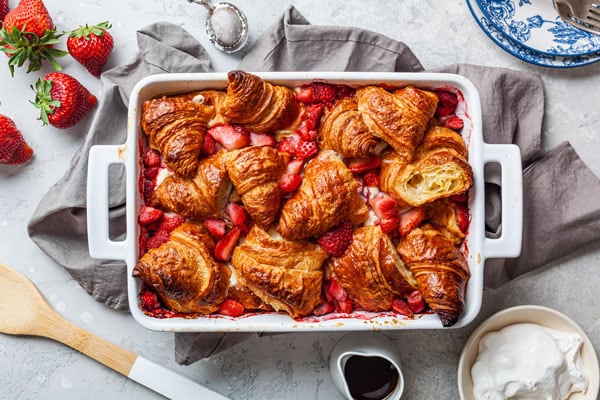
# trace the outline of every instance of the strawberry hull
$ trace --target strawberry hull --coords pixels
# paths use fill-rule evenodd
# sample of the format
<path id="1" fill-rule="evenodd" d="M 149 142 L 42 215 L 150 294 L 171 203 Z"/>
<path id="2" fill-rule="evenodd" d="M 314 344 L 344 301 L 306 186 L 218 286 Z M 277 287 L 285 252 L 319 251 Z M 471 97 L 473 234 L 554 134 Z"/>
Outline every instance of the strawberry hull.
<path id="1" fill-rule="evenodd" d="M 245 314 L 238 316 L 213 315 L 190 318 L 178 316 L 170 318 L 156 318 L 146 314 L 139 306 L 139 295 L 143 287 L 140 279 L 133 277 L 131 273 L 138 259 L 138 238 L 142 233 L 137 219 L 144 202 L 137 183 L 144 163 L 136 145 L 141 131 L 139 122 L 143 102 L 156 96 L 183 93 L 195 90 L 225 88 L 227 80 L 226 73 L 178 74 L 155 75 L 141 81 L 133 90 L 130 98 L 127 143 L 113 146 L 94 146 L 90 152 L 88 186 L 88 203 L 92 211 L 88 215 L 88 231 L 91 257 L 102 259 L 124 259 L 128 266 L 128 290 L 132 315 L 142 325 L 150 330 L 184 332 L 227 332 L 231 331 L 258 332 L 390 330 L 413 329 L 443 329 L 438 315 L 426 312 L 419 313 L 410 318 L 392 310 L 379 313 L 356 310 L 348 313 L 352 305 L 341 300 L 322 303 L 316 314 L 300 319 L 293 319 L 286 314 L 270 312 Z M 401 87 L 410 84 L 423 89 L 449 91 L 457 95 L 458 103 L 452 112 L 463 121 L 462 135 L 467 145 L 475 182 L 468 196 L 469 226 L 462 250 L 470 268 L 471 276 L 467 286 L 465 310 L 453 328 L 463 327 L 474 320 L 480 309 L 482 300 L 484 263 L 487 258 L 516 257 L 520 251 L 522 224 L 522 186 L 519 150 L 516 146 L 486 144 L 482 138 L 482 119 L 479 96 L 472 84 L 463 77 L 450 74 L 424 73 L 337 73 L 284 72 L 256 74 L 272 83 L 297 88 L 315 81 L 347 85 L 354 88 L 370 84 L 388 87 Z M 123 243 L 109 240 L 107 221 L 108 166 L 114 163 L 125 164 L 127 172 L 127 238 Z M 498 239 L 486 238 L 484 230 L 484 203 L 485 199 L 483 175 L 484 164 L 493 162 L 500 164 L 503 172 L 503 236 Z M 221 246 L 224 258 L 228 255 L 229 246 L 224 241 Z M 237 315 L 236 307 L 229 307 L 231 314 Z M 379 166 L 374 164 L 360 174 Z M 417 298 L 411 305 L 420 305 Z"/>

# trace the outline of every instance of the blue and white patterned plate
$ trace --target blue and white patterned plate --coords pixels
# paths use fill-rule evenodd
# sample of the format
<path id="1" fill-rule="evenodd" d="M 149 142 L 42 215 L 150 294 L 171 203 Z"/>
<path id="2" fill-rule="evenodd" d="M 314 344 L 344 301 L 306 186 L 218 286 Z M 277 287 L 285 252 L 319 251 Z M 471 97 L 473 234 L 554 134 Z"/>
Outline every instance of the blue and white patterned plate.
<path id="1" fill-rule="evenodd" d="M 559 68 L 571 68 L 578 67 L 594 63 L 600 61 L 600 52 L 585 55 L 575 56 L 561 56 L 542 53 L 536 51 L 522 46 L 508 37 L 498 30 L 484 14 L 475 0 L 467 0 L 467 4 L 474 18 L 481 28 L 493 42 L 510 54 L 516 57 L 532 64 L 546 67 Z"/>
<path id="2" fill-rule="evenodd" d="M 492 25 L 507 37 L 520 44 L 521 46 L 540 53 L 559 56 L 580 56 L 600 52 L 600 36 L 579 29 L 563 21 L 555 9 L 551 0 L 476 0 L 482 12 Z"/>

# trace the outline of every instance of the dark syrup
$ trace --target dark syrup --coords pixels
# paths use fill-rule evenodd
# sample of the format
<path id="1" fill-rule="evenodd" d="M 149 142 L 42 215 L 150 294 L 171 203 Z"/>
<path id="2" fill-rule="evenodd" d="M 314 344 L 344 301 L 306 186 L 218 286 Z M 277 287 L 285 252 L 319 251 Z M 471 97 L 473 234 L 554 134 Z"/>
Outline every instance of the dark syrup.
<path id="1" fill-rule="evenodd" d="M 399 376 L 398 372 L 392 363 L 385 359 L 380 357 L 351 356 L 346 362 L 344 370 L 344 375 L 352 398 L 358 400 L 383 400 L 395 389 L 398 382 Z"/>

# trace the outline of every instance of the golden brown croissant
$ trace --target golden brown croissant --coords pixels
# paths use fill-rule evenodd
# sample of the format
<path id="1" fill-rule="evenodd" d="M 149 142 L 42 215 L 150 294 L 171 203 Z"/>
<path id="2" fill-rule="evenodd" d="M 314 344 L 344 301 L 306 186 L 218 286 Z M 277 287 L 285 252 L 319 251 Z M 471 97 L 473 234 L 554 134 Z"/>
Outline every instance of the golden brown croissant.
<path id="1" fill-rule="evenodd" d="M 271 132 L 286 128 L 296 121 L 300 112 L 300 107 L 297 101 L 293 90 L 283 86 L 274 85 L 263 80 L 258 76 L 241 71 L 233 71 L 228 73 L 227 95 L 220 112 L 227 122 L 235 124 L 242 124 L 250 130 L 260 132 Z"/>
<path id="2" fill-rule="evenodd" d="M 444 327 L 452 326 L 456 323 L 464 308 L 464 299 L 467 282 L 470 276 L 470 272 L 466 261 L 460 250 L 448 236 L 443 228 L 427 224 L 413 230 L 399 243 L 398 251 L 402 259 L 415 276 L 419 290 L 430 307 L 440 318 Z"/>
<path id="3" fill-rule="evenodd" d="M 330 110 L 326 110 L 321 120 L 318 136 L 318 141 L 320 148 L 333 150 L 345 157 L 356 158 L 367 157 L 375 154 L 376 147 L 378 142 L 377 138 L 372 135 L 363 121 L 358 109 L 357 100 L 352 97 L 347 97 L 337 102 Z"/>
<path id="4" fill-rule="evenodd" d="M 226 166 L 230 180 L 239 195 L 247 211 L 256 224 L 262 227 L 267 227 L 273 222 L 281 205 L 282 193 L 279 187 L 279 181 L 285 169 L 285 163 L 275 148 L 268 146 L 251 146 L 229 152 L 226 157 Z"/>
<path id="5" fill-rule="evenodd" d="M 358 102 L 358 108 L 366 125 L 372 134 L 388 143 L 406 162 L 410 162 L 417 147 L 422 140 L 429 122 L 435 112 L 439 100 L 435 93 L 418 89 L 410 86 L 397 90 L 392 93 L 378 86 L 367 86 L 357 90 L 356 95 Z"/>
<path id="6" fill-rule="evenodd" d="M 143 102 L 142 111 L 141 126 L 148 138 L 150 147 L 157 149 L 161 154 L 166 165 L 178 174 L 185 176 L 193 175 L 196 169 L 208 123 L 216 115 L 220 99 L 224 98 L 224 94 L 216 91 L 200 91 L 177 96 L 165 96 Z"/>
<path id="7" fill-rule="evenodd" d="M 164 304 L 170 309 L 176 312 L 189 313 L 209 314 L 217 310 L 219 305 L 226 298 L 231 272 L 226 265 L 217 263 L 213 258 L 209 249 L 214 245 L 213 240 L 202 224 L 187 221 L 172 232 L 168 241 L 157 248 L 151 249 L 143 255 L 134 268 L 133 273 L 145 283 L 153 288 Z"/>
<path id="8" fill-rule="evenodd" d="M 279 232 L 284 238 L 291 240 L 298 240 L 320 235 L 343 222 L 349 219 L 354 224 L 359 224 L 365 222 L 369 215 L 368 208 L 356 191 L 359 185 L 346 165 L 331 151 L 321 151 L 316 158 L 312 159 L 305 167 L 305 174 L 299 189 L 294 196 L 285 202 L 282 208 L 278 226 Z"/>
<path id="9" fill-rule="evenodd" d="M 275 239 L 260 227 L 254 225 L 246 237 L 244 242 L 235 248 L 232 259 L 232 264 L 236 271 L 240 281 L 266 303 L 278 311 L 284 311 L 294 318 L 298 318 L 309 314 L 321 301 L 322 275 L 322 265 L 329 255 L 316 244 L 308 242 L 293 242 L 281 239 Z"/>
<path id="10" fill-rule="evenodd" d="M 407 164 L 402 161 L 402 157 L 391 155 L 384 156 L 381 178 L 383 190 L 413 206 L 419 206 L 435 200 L 466 192 L 473 185 L 473 176 L 472 169 L 466 158 L 467 151 L 461 136 L 452 130 L 442 127 L 434 127 L 426 133 L 422 146 L 418 148 L 413 161 Z"/>
<path id="11" fill-rule="evenodd" d="M 460 244 L 460 243 L 465 236 L 459 225 L 455 205 L 447 199 L 440 199 L 425 205 L 426 217 L 432 224 L 445 228 L 445 231 L 450 235 L 449 238 L 453 240 L 456 245 Z"/>
<path id="12" fill-rule="evenodd" d="M 417 289 L 417 284 L 415 279 L 399 257 L 392 242 L 379 226 L 370 225 L 358 228 L 354 230 L 351 244 L 342 257 L 329 259 L 326 264 L 326 268 L 357 304 L 362 308 L 368 311 L 385 311 L 391 308 L 393 298 L 397 295 L 402 297 Z"/>
<path id="13" fill-rule="evenodd" d="M 197 168 L 195 177 L 189 178 L 174 174 L 167 177 L 157 187 L 150 201 L 151 205 L 180 214 L 185 217 L 196 219 L 202 219 L 208 217 L 219 217 L 225 205 L 231 186 L 227 173 L 223 157 L 224 151 L 215 155 L 202 159 Z"/>

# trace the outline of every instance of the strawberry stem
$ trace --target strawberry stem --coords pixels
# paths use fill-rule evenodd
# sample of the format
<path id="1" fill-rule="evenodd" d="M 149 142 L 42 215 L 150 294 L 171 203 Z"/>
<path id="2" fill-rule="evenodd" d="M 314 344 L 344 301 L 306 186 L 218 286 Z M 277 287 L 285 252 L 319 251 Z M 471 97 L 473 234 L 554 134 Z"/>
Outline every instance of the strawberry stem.
<path id="1" fill-rule="evenodd" d="M 70 32 L 69 36 L 72 38 L 79 38 L 83 37 L 87 40 L 91 39 L 89 36 L 91 32 L 96 36 L 102 36 L 104 33 L 106 31 L 112 27 L 111 23 L 105 20 L 104 22 L 94 25 L 89 26 L 89 25 L 82 26 Z"/>
<path id="2" fill-rule="evenodd" d="M 53 84 L 52 80 L 47 80 L 40 78 L 36 81 L 35 88 L 31 86 L 32 90 L 36 93 L 35 100 L 30 102 L 40 110 L 40 116 L 38 119 L 42 121 L 43 125 L 49 125 L 49 120 L 48 115 L 54 113 L 56 108 L 61 107 L 61 101 L 52 98 L 51 91 Z"/>

